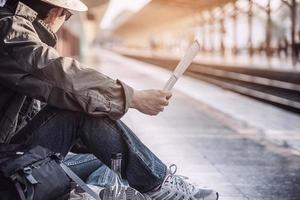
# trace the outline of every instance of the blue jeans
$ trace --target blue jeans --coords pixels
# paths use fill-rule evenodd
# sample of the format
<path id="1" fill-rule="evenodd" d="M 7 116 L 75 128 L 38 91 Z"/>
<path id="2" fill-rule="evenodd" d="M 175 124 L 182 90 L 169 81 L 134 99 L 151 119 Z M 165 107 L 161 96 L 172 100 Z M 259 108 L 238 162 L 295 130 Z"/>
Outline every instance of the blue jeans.
<path id="1" fill-rule="evenodd" d="M 70 153 L 65 157 L 64 162 L 66 165 L 82 179 L 88 184 L 104 187 L 111 186 L 113 185 L 114 176 L 116 176 L 116 175 L 111 169 L 101 162 L 100 162 L 98 158 L 91 154 L 76 154 Z"/>
<path id="2" fill-rule="evenodd" d="M 166 175 L 167 168 L 138 138 L 124 123 L 119 120 L 113 120 L 107 117 L 97 118 L 82 113 L 46 106 L 23 128 L 19 132 L 12 142 L 17 143 L 24 142 L 30 146 L 41 145 L 55 152 L 58 152 L 65 156 L 76 142 L 81 139 L 91 153 L 97 157 L 103 163 L 107 166 L 110 166 L 111 154 L 117 152 L 123 154 L 122 165 L 122 177 L 127 180 L 130 185 L 141 192 L 146 192 L 151 190 L 161 184 Z"/>

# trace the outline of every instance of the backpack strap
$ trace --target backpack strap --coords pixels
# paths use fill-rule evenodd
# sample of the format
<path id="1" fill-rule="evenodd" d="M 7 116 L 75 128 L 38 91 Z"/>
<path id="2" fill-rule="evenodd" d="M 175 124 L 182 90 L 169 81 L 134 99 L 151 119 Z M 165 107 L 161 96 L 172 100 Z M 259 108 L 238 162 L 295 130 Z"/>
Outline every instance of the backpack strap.
<path id="1" fill-rule="evenodd" d="M 66 164 L 61 163 L 60 165 L 67 175 L 75 182 L 86 192 L 90 195 L 96 200 L 101 200 L 98 194 L 97 194 L 84 183 L 72 170 L 65 165 Z"/>
<path id="2" fill-rule="evenodd" d="M 31 186 L 25 183 L 23 179 L 17 174 L 15 174 L 10 177 L 10 178 L 17 191 L 18 194 L 21 200 L 33 200 L 34 194 L 34 190 L 33 186 Z M 25 184 L 24 187 L 26 188 L 22 188 L 21 184 L 19 183 L 23 183 Z M 24 190 L 28 194 L 27 198 L 24 192 Z"/>
<path id="3" fill-rule="evenodd" d="M 13 181 L 15 187 L 18 193 L 21 200 L 26 200 L 26 198 L 23 190 L 19 182 L 17 181 Z"/>

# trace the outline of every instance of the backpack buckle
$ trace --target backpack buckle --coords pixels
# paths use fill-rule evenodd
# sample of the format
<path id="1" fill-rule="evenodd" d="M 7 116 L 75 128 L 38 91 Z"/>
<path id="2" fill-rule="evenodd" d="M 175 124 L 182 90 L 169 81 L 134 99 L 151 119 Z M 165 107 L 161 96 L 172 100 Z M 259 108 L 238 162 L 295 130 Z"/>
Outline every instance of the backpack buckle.
<path id="1" fill-rule="evenodd" d="M 23 172 L 27 180 L 32 184 L 33 184 L 33 185 L 38 183 L 38 181 L 33 177 L 32 173 L 32 169 L 29 167 L 25 167 L 23 170 Z"/>

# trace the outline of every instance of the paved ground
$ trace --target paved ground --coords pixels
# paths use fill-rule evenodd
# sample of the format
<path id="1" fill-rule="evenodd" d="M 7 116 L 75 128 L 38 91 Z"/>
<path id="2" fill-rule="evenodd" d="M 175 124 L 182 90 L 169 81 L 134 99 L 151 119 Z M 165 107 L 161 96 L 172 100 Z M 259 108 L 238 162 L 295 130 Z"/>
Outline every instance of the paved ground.
<path id="1" fill-rule="evenodd" d="M 123 119 L 158 156 L 167 163 L 176 163 L 178 167 L 178 173 L 190 177 L 191 181 L 200 185 L 213 188 L 220 192 L 222 200 L 242 200 L 246 199 L 257 200 L 300 200 L 300 157 L 281 147 L 267 142 L 263 142 L 251 133 L 252 127 L 256 133 L 256 127 L 249 126 L 237 119 L 196 98 L 189 95 L 184 90 L 176 89 L 170 105 L 161 115 L 154 117 L 145 116 L 135 111 L 130 111 L 127 116 Z M 118 77 L 136 88 L 162 88 L 163 81 L 153 74 L 151 66 L 120 57 L 112 54 L 101 52 L 101 65 L 100 70 L 113 77 Z M 285 114 L 290 117 L 292 126 L 296 127 L 297 116 Z M 253 102 L 254 107 L 249 109 L 250 114 L 257 108 L 253 100 L 247 99 Z M 265 115 L 266 121 L 271 121 L 272 116 Z M 251 134 L 242 134 L 240 130 Z M 299 129 L 294 128 L 294 134 Z M 223 91 L 224 96 L 229 92 Z M 222 93 L 218 95 L 222 100 Z M 206 94 L 212 91 L 207 89 Z M 234 98 L 231 103 L 235 105 Z M 194 84 L 206 84 L 198 82 Z M 229 104 L 225 101 L 224 105 Z"/>

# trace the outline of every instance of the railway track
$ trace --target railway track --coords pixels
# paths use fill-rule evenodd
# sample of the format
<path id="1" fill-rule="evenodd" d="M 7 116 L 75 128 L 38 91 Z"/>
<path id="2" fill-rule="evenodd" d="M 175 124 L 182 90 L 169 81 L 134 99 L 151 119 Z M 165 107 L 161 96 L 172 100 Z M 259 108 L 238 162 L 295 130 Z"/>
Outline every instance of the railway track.
<path id="1" fill-rule="evenodd" d="M 193 77 L 219 86 L 225 89 L 229 90 L 254 98 L 274 105 L 300 114 L 300 73 L 292 72 L 284 72 L 266 69 L 253 69 L 219 65 L 220 66 L 197 63 L 192 63 L 186 74 Z M 127 55 L 129 57 L 142 61 L 160 66 L 172 70 L 174 66 L 178 63 L 178 60 L 161 58 L 152 58 Z"/>

